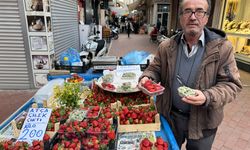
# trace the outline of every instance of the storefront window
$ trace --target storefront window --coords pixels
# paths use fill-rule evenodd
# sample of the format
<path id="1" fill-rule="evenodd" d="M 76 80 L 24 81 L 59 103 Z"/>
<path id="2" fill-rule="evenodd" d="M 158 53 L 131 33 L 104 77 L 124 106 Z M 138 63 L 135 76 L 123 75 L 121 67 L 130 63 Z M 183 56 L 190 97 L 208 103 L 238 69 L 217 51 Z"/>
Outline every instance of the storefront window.
<path id="1" fill-rule="evenodd" d="M 224 13 L 222 25 L 222 29 L 227 33 L 227 36 L 229 40 L 233 44 L 235 52 L 235 57 L 239 68 L 250 72 L 250 20 L 250 5 L 249 0 L 226 0 L 226 5 Z"/>
<path id="2" fill-rule="evenodd" d="M 157 11 L 160 12 L 169 12 L 170 8 L 169 10 L 169 5 L 165 4 L 158 4 Z"/>
<path id="3" fill-rule="evenodd" d="M 249 1 L 248 3 L 246 2 L 250 0 L 227 0 L 226 5 L 226 7 L 224 15 L 223 27 L 222 27 L 224 31 L 232 33 L 249 34 L 250 34 L 250 12 L 249 7 L 250 9 L 250 5 Z"/>

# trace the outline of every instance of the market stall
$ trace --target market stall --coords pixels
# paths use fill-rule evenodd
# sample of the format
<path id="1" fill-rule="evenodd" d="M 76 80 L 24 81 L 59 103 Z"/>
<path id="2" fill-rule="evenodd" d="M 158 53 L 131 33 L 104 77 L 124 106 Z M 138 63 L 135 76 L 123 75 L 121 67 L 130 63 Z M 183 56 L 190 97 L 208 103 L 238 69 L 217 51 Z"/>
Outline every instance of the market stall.
<path id="1" fill-rule="evenodd" d="M 57 149 L 61 148 L 86 149 L 140 149 L 147 147 L 157 148 L 161 146 L 170 150 L 177 150 L 179 149 L 168 123 L 165 118 L 157 113 L 154 104 L 154 96 L 161 93 L 164 88 L 160 87 L 161 89 L 156 92 L 147 91 L 146 86 L 144 93 L 131 83 L 136 83 L 141 72 L 137 70 L 135 66 L 131 67 L 122 66 L 113 71 L 106 70 L 98 80 L 93 80 L 91 85 L 85 86 L 84 80 L 81 76 L 74 74 L 65 79 L 52 79 L 45 87 L 40 89 L 39 95 L 35 95 L 0 125 L 0 137 L 1 141 L 9 140 L 13 142 L 3 142 L 5 146 L 16 145 L 16 141 L 27 141 L 33 149 L 38 145 L 44 149 Z M 42 112 L 47 120 L 42 120 L 47 126 L 37 128 L 39 123 L 36 122 L 42 121 L 39 114 L 34 115 L 37 112 Z M 39 140 L 31 139 L 41 134 L 44 127 L 43 136 L 39 136 Z M 26 140 L 20 140 L 25 138 L 23 137 L 28 136 Z M 50 92 L 45 92 L 41 90 L 50 91 Z M 47 89 L 53 87 L 53 90 Z M 72 97 L 79 96 L 76 98 Z M 43 94 L 48 93 L 48 95 Z"/>

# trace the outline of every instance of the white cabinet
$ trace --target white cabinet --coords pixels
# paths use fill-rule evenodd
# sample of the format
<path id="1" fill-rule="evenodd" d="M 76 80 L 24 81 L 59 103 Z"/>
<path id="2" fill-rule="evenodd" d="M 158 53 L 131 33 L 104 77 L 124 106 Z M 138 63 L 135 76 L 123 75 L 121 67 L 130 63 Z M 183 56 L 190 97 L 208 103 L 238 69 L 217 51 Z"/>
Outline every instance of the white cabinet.
<path id="1" fill-rule="evenodd" d="M 84 45 L 82 44 L 85 43 L 86 40 L 87 42 L 90 31 L 90 26 L 88 25 L 84 25 L 80 24 L 79 26 L 79 30 L 80 42 L 80 46 Z"/>
<path id="2" fill-rule="evenodd" d="M 24 9 L 26 21 L 29 46 L 30 55 L 32 66 L 32 71 L 34 79 L 34 84 L 36 87 L 40 87 L 47 83 L 47 75 L 50 69 L 52 69 L 52 66 L 54 58 L 54 46 L 53 33 L 51 29 L 51 17 L 50 4 L 50 0 L 23 0 L 24 4 Z"/>

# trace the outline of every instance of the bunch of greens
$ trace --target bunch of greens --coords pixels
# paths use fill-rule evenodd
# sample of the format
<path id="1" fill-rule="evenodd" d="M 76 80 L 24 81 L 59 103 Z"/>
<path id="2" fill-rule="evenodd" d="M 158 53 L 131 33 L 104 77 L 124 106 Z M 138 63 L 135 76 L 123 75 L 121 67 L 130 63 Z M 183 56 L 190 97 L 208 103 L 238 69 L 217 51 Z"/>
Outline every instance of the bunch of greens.
<path id="1" fill-rule="evenodd" d="M 59 87 L 61 86 L 56 86 L 54 89 L 54 98 L 56 98 L 58 102 L 61 106 L 65 106 L 69 108 L 73 108 L 79 107 L 79 102 L 81 98 L 80 99 L 81 91 L 81 84 L 79 83 L 69 83 L 65 82 L 64 85 L 65 86 Z"/>

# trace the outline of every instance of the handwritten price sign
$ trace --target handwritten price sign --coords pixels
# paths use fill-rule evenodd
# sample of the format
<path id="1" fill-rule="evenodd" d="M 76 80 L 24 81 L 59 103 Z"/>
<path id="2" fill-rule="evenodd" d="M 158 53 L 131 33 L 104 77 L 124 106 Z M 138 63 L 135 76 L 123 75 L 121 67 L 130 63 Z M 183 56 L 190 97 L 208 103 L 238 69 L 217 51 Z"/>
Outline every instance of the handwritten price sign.
<path id="1" fill-rule="evenodd" d="M 17 140 L 20 141 L 26 141 L 29 143 L 30 143 L 34 140 L 42 140 L 46 130 L 47 126 L 51 113 L 52 110 L 47 108 L 30 108 L 24 123 L 22 127 L 21 132 Z"/>

